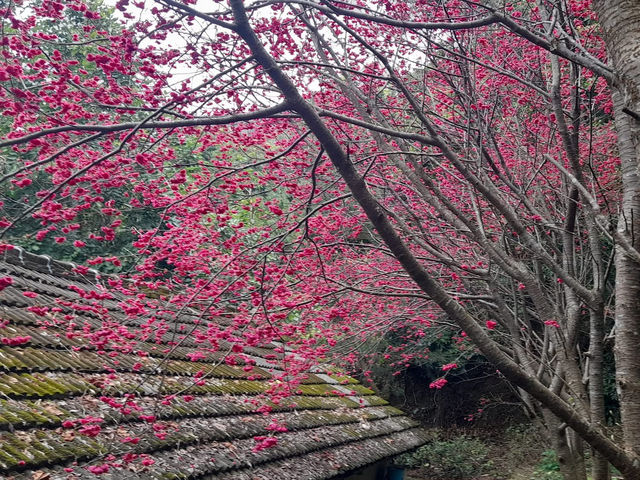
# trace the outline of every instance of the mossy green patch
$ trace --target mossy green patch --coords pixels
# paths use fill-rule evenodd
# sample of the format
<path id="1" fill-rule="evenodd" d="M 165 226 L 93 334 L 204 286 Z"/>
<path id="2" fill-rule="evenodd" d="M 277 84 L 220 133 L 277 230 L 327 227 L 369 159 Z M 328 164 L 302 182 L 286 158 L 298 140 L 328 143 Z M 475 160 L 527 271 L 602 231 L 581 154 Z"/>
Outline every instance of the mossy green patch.
<path id="1" fill-rule="evenodd" d="M 389 405 L 387 401 L 381 398 L 374 395 L 371 395 L 366 397 L 366 401 L 369 405 L 374 406 L 382 406 Z"/>
<path id="2" fill-rule="evenodd" d="M 383 407 L 384 412 L 389 416 L 395 416 L 404 415 L 404 412 L 397 408 L 389 405 L 387 405 Z"/>
<path id="3" fill-rule="evenodd" d="M 344 407 L 353 408 L 360 407 L 358 403 L 346 397 L 316 397 L 308 396 L 310 397 L 299 396 L 291 399 L 291 402 L 295 404 L 298 408 L 305 409 L 334 409 L 338 407 Z"/>
<path id="4" fill-rule="evenodd" d="M 163 480 L 181 480 L 189 478 L 189 474 L 177 472 L 177 473 L 172 472 L 168 472 L 166 473 L 162 473 L 159 478 Z"/>
<path id="5" fill-rule="evenodd" d="M 0 374 L 0 392 L 11 398 L 33 397 L 38 398 L 55 397 L 74 396 L 85 392 L 91 390 L 91 386 L 82 381 L 77 376 L 60 377 L 56 379 L 51 378 L 41 373 L 18 373 L 14 374 Z"/>
<path id="6" fill-rule="evenodd" d="M 328 373 L 329 377 L 344 385 L 350 385 L 359 384 L 358 380 L 357 380 L 352 377 L 345 375 L 341 373 L 334 372 L 329 374 Z"/>
<path id="7" fill-rule="evenodd" d="M 315 395 L 315 396 L 332 393 L 335 389 L 335 387 L 331 385 L 323 384 L 313 384 L 311 385 L 299 385 L 298 390 L 304 395 Z"/>
<path id="8" fill-rule="evenodd" d="M 358 384 L 351 384 L 346 388 L 355 392 L 360 395 L 373 395 L 374 391 L 362 385 Z"/>
<path id="9" fill-rule="evenodd" d="M 27 367 L 27 364 L 18 357 L 22 349 L 4 347 L 0 349 L 0 369 L 7 370 L 7 371 L 19 369 Z"/>
<path id="10" fill-rule="evenodd" d="M 0 448 L 0 466 L 5 469 L 9 469 L 13 467 L 17 466 L 20 460 L 11 455 L 7 452 Z"/>

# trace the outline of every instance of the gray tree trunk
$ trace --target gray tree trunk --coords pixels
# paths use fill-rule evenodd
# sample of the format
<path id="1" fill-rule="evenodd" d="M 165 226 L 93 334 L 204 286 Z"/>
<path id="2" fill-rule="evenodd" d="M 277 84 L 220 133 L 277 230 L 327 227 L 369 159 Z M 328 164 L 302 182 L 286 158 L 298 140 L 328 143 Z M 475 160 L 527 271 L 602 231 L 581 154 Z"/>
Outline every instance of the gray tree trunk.
<path id="1" fill-rule="evenodd" d="M 616 75 L 611 85 L 613 98 L 622 177 L 622 195 L 617 231 L 628 236 L 630 243 L 637 251 L 640 247 L 640 178 L 639 172 L 640 160 L 640 2 L 629 0 L 598 0 L 595 4 L 606 42 L 609 56 Z M 624 248 L 616 246 L 616 272 L 615 353 L 618 392 L 620 401 L 625 450 L 640 454 L 640 356 L 638 352 L 640 340 L 640 265 L 631 259 Z"/>
<path id="2" fill-rule="evenodd" d="M 589 378 L 589 392 L 592 423 L 600 426 L 604 431 L 605 427 L 605 409 L 603 363 L 603 357 L 604 321 L 603 308 L 602 306 L 596 311 L 591 311 L 590 318 L 590 333 L 589 356 L 588 370 Z M 593 452 L 592 474 L 593 480 L 610 480 L 610 475 L 609 464 L 605 458 L 597 452 Z"/>

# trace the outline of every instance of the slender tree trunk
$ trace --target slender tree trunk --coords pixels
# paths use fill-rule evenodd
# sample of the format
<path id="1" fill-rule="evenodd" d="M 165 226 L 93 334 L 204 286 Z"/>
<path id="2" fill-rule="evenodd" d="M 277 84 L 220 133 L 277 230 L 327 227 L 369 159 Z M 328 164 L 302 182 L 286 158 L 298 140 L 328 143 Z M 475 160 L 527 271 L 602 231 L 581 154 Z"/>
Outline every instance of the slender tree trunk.
<path id="1" fill-rule="evenodd" d="M 581 480 L 587 480 L 587 472 L 584 453 L 585 451 L 584 441 L 580 437 L 574 430 L 567 428 L 566 433 L 567 442 L 569 446 L 569 450 L 571 455 L 572 468 L 574 472 L 575 477 Z"/>
<path id="2" fill-rule="evenodd" d="M 590 314 L 590 339 L 588 369 L 589 378 L 588 383 L 592 424 L 599 425 L 604 431 L 605 427 L 605 411 L 603 361 L 604 349 L 603 345 L 604 333 L 604 323 L 603 306 L 602 305 L 596 310 L 592 310 Z M 593 480 L 609 480 L 610 476 L 609 465 L 606 459 L 594 450 L 593 454 L 592 473 Z"/>
<path id="3" fill-rule="evenodd" d="M 597 0 L 595 4 L 599 17 L 611 62 L 617 75 L 612 84 L 612 92 L 622 176 L 622 197 L 617 230 L 628 236 L 631 243 L 636 250 L 640 248 L 640 176 L 638 172 L 640 155 L 640 3 L 633 0 Z M 616 246 L 616 271 L 615 354 L 618 392 L 620 399 L 623 434 L 626 450 L 640 454 L 640 356 L 637 349 L 640 341 L 640 266 L 629 257 L 621 246 Z"/>
<path id="4" fill-rule="evenodd" d="M 587 477 L 584 467 L 584 462 L 581 456 L 575 454 L 568 440 L 567 427 L 552 413 L 546 409 L 542 409 L 552 446 L 557 456 L 559 467 L 564 480 L 583 480 Z"/>
<path id="5" fill-rule="evenodd" d="M 621 408 L 621 415 L 626 448 L 640 454 L 640 356 L 637 349 L 640 344 L 640 266 L 628 257 L 622 247 L 616 247 L 616 300 L 615 323 L 615 354 L 617 378 L 617 385 Z M 640 246 L 640 218 L 640 180 L 636 166 L 629 163 L 623 166 L 624 197 L 618 225 L 618 230 L 630 232 L 634 238 L 633 244 L 636 248 Z"/>

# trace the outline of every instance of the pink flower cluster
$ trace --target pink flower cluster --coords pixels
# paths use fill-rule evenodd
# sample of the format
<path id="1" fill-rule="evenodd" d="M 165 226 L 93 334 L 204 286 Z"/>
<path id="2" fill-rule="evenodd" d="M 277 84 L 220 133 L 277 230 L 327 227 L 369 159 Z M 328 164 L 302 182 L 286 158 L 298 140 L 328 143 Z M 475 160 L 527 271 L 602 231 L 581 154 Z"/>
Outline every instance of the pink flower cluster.
<path id="1" fill-rule="evenodd" d="M 429 388 L 434 389 L 441 389 L 448 383 L 446 379 L 442 378 L 440 378 L 430 383 Z"/>
<path id="2" fill-rule="evenodd" d="M 7 276 L 0 278 L 0 291 L 4 290 L 4 289 L 13 284 L 13 280 L 11 277 Z"/>
<path id="3" fill-rule="evenodd" d="M 253 447 L 253 452 L 258 452 L 271 447 L 277 445 L 278 441 L 276 437 L 255 436 L 254 439 L 258 443 Z"/>
<path id="4" fill-rule="evenodd" d="M 31 336 L 18 336 L 16 337 L 11 337 L 13 338 L 6 337 L 2 337 L 0 341 L 3 345 L 13 346 L 17 346 L 25 344 L 30 342 L 32 338 Z"/>

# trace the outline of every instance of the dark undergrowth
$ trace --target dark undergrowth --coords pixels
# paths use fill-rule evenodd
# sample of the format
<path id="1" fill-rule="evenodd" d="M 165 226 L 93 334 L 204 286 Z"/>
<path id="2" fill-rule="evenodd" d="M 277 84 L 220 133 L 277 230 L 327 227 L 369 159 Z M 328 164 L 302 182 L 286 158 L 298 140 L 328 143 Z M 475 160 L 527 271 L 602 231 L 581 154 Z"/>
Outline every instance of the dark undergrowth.
<path id="1" fill-rule="evenodd" d="M 425 446 L 409 454 L 404 455 L 397 460 L 407 468 L 407 480 L 516 480 L 561 480 L 557 471 L 557 463 L 552 452 L 547 451 L 545 443 L 533 426 L 522 425 L 499 430 L 485 429 L 434 429 L 432 440 Z"/>

